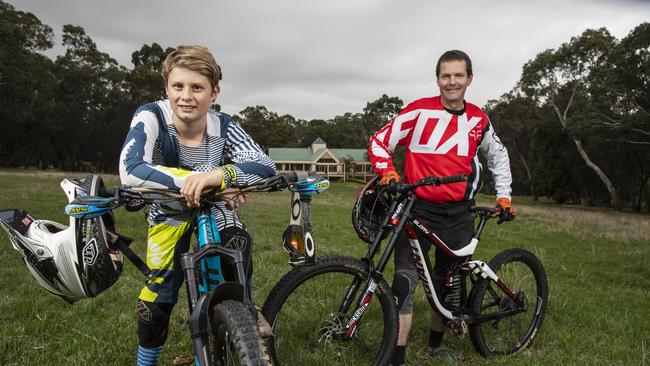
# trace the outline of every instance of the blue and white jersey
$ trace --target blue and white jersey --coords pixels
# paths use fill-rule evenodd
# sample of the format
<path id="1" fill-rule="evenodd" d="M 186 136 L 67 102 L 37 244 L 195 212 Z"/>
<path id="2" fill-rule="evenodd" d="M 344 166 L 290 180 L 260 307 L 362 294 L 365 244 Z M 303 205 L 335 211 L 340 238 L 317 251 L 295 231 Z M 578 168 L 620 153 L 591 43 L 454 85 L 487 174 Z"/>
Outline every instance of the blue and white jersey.
<path id="1" fill-rule="evenodd" d="M 208 111 L 206 133 L 199 147 L 187 147 L 178 142 L 177 133 L 172 121 L 172 110 L 167 99 L 141 106 L 134 115 L 120 155 L 120 177 L 123 184 L 135 187 L 162 188 L 171 188 L 180 189 L 189 175 L 209 171 L 225 164 L 226 187 L 234 187 L 253 183 L 276 174 L 275 164 L 240 126 L 228 115 L 211 110 Z M 172 224 L 179 221 L 185 221 L 189 216 L 189 212 L 184 204 L 152 205 L 148 218 L 151 225 L 166 222 Z M 241 226 L 235 210 L 227 209 L 225 203 L 220 203 L 213 212 L 219 224 L 219 230 L 229 226 Z"/>

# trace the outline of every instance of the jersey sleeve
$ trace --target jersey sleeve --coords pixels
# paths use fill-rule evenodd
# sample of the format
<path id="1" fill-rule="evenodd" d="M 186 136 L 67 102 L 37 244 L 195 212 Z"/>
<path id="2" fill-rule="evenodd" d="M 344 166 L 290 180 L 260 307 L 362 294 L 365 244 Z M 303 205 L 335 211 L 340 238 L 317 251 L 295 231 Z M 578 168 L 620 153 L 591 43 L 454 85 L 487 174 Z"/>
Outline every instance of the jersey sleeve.
<path id="1" fill-rule="evenodd" d="M 140 187 L 164 189 L 181 189 L 186 177 L 194 173 L 190 171 L 176 168 L 172 168 L 153 164 L 154 149 L 159 132 L 157 119 L 154 113 L 146 108 L 140 108 L 134 115 L 120 154 L 119 169 L 120 179 L 123 184 L 134 187 Z"/>
<path id="2" fill-rule="evenodd" d="M 392 159 L 392 155 L 398 145 L 404 145 L 408 139 L 414 127 L 419 115 L 419 110 L 410 110 L 406 109 L 397 116 L 372 136 L 369 142 L 368 155 L 371 163 L 376 173 L 383 176 L 384 172 L 395 169 Z"/>
<path id="3" fill-rule="evenodd" d="M 494 181 L 497 198 L 505 197 L 511 199 L 511 187 L 512 179 L 507 149 L 498 137 L 490 122 L 488 122 L 484 133 L 484 137 L 479 147 L 480 150 L 484 155 L 487 161 L 487 166 L 491 173 Z"/>
<path id="4" fill-rule="evenodd" d="M 276 174 L 276 167 L 273 161 L 263 151 L 250 135 L 245 132 L 238 123 L 230 119 L 227 130 L 224 157 L 232 163 L 222 167 L 226 187 L 247 185 L 272 176 Z"/>

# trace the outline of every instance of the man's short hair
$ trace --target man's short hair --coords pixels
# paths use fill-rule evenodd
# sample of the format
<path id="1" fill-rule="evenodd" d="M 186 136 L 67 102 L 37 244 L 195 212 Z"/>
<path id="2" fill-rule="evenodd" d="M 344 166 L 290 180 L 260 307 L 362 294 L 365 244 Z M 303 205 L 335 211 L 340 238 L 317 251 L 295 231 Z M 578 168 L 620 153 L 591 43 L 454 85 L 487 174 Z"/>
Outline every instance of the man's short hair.
<path id="1" fill-rule="evenodd" d="M 207 77 L 210 82 L 212 87 L 218 86 L 219 81 L 222 79 L 222 72 L 214 57 L 206 47 L 195 45 L 181 45 L 168 55 L 163 63 L 162 72 L 166 84 L 169 74 L 174 67 L 180 67 L 197 72 Z"/>
<path id="2" fill-rule="evenodd" d="M 470 60 L 469 56 L 465 52 L 458 50 L 450 50 L 442 54 L 439 59 L 436 66 L 436 77 L 438 77 L 440 72 L 440 67 L 441 63 L 445 62 L 454 61 L 465 61 L 466 65 L 466 70 L 469 77 L 473 75 L 471 58 Z"/>

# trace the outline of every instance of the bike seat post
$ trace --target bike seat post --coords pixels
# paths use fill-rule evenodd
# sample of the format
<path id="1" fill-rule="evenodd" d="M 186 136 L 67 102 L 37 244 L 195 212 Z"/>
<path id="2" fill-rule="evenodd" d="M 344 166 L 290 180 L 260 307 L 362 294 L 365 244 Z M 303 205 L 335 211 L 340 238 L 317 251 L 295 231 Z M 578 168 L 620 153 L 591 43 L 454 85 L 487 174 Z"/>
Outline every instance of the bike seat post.
<path id="1" fill-rule="evenodd" d="M 479 221 L 475 230 L 473 237 L 474 238 L 480 241 L 480 235 L 481 235 L 487 221 L 489 220 L 490 216 L 484 212 L 480 211 L 478 211 Z"/>

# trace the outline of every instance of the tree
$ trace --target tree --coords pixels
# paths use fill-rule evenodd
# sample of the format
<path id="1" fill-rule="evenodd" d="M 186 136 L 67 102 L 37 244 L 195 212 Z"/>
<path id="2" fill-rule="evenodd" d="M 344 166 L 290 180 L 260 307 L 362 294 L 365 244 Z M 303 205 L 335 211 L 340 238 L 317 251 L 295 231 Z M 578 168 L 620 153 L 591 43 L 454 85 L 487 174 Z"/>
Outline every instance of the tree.
<path id="1" fill-rule="evenodd" d="M 591 75 L 590 92 L 594 97 L 593 112 L 589 121 L 592 127 L 590 132 L 603 134 L 605 140 L 624 151 L 624 159 L 618 159 L 616 167 L 623 165 L 626 170 L 620 173 L 627 178 L 621 181 L 622 194 L 629 194 L 635 210 L 640 211 L 644 195 L 650 211 L 650 162 L 647 158 L 650 154 L 650 25 L 646 22 L 636 27 L 611 50 L 609 57 L 609 62 L 593 70 Z"/>
<path id="2" fill-rule="evenodd" d="M 295 118 L 289 115 L 278 116 L 277 113 L 270 111 L 264 106 L 257 106 L 253 107 L 248 107 L 238 113 L 234 117 L 241 125 L 262 148 L 266 150 L 271 147 L 293 147 L 296 141 L 295 128 L 298 123 Z"/>
<path id="3" fill-rule="evenodd" d="M 47 50 L 53 46 L 53 33 L 51 28 L 43 23 L 33 14 L 16 10 L 12 5 L 0 1 L 0 74 L 0 156 L 1 164 L 9 166 L 47 166 L 51 155 L 48 145 L 42 141 L 41 130 L 51 122 L 51 114 L 54 97 L 54 71 L 52 62 L 39 52 Z"/>
<path id="4" fill-rule="evenodd" d="M 58 82 L 55 122 L 46 131 L 58 158 L 60 168 L 70 170 L 101 170 L 114 169 L 117 164 L 119 153 L 132 111 L 127 92 L 126 70 L 118 65 L 116 61 L 107 54 L 98 50 L 96 45 L 80 26 L 64 25 L 63 30 L 63 44 L 66 48 L 65 54 L 56 58 Z"/>
<path id="5" fill-rule="evenodd" d="M 397 97 L 390 97 L 383 93 L 380 98 L 372 102 L 368 102 L 366 106 L 363 110 L 364 114 L 363 115 L 362 132 L 366 147 L 371 136 L 377 131 L 385 125 L 395 116 L 399 113 L 403 106 L 403 101 Z"/>
<path id="6" fill-rule="evenodd" d="M 145 103 L 160 99 L 164 97 L 164 80 L 162 74 L 162 65 L 168 54 L 174 51 L 174 48 L 168 47 L 164 50 L 159 44 L 154 42 L 150 45 L 143 45 L 141 49 L 132 53 L 132 62 L 135 68 L 128 73 L 129 93 L 134 103 L 135 107 Z"/>
<path id="7" fill-rule="evenodd" d="M 527 192 L 519 192 L 519 194 L 533 194 L 535 201 L 538 196 L 532 184 L 534 151 L 531 147 L 532 140 L 540 119 L 539 115 L 540 111 L 533 99 L 525 97 L 520 91 L 514 90 L 509 93 L 505 94 L 497 101 L 493 100 L 489 101 L 485 109 L 502 142 L 507 146 L 511 157 L 515 157 L 511 161 L 511 168 L 513 172 L 513 189 L 516 193 L 518 182 L 526 182 Z M 519 166 L 523 172 L 523 178 L 519 173 Z"/>
<path id="8" fill-rule="evenodd" d="M 580 116 L 579 111 L 575 111 L 575 104 L 578 99 L 588 100 L 589 77 L 590 71 L 608 62 L 609 51 L 614 48 L 616 44 L 615 40 L 606 29 L 601 28 L 597 30 L 587 30 L 581 36 L 572 38 L 570 42 L 563 44 L 556 50 L 547 50 L 541 53 L 533 60 L 524 65 L 522 76 L 520 82 L 523 91 L 529 96 L 535 99 L 537 103 L 549 105 L 555 114 L 558 121 L 563 129 L 570 133 L 573 116 Z M 581 139 L 571 136 L 576 148 L 585 164 L 597 174 L 609 193 L 611 206 L 616 209 L 621 209 L 621 204 L 616 187 L 602 169 L 590 157 Z"/>

